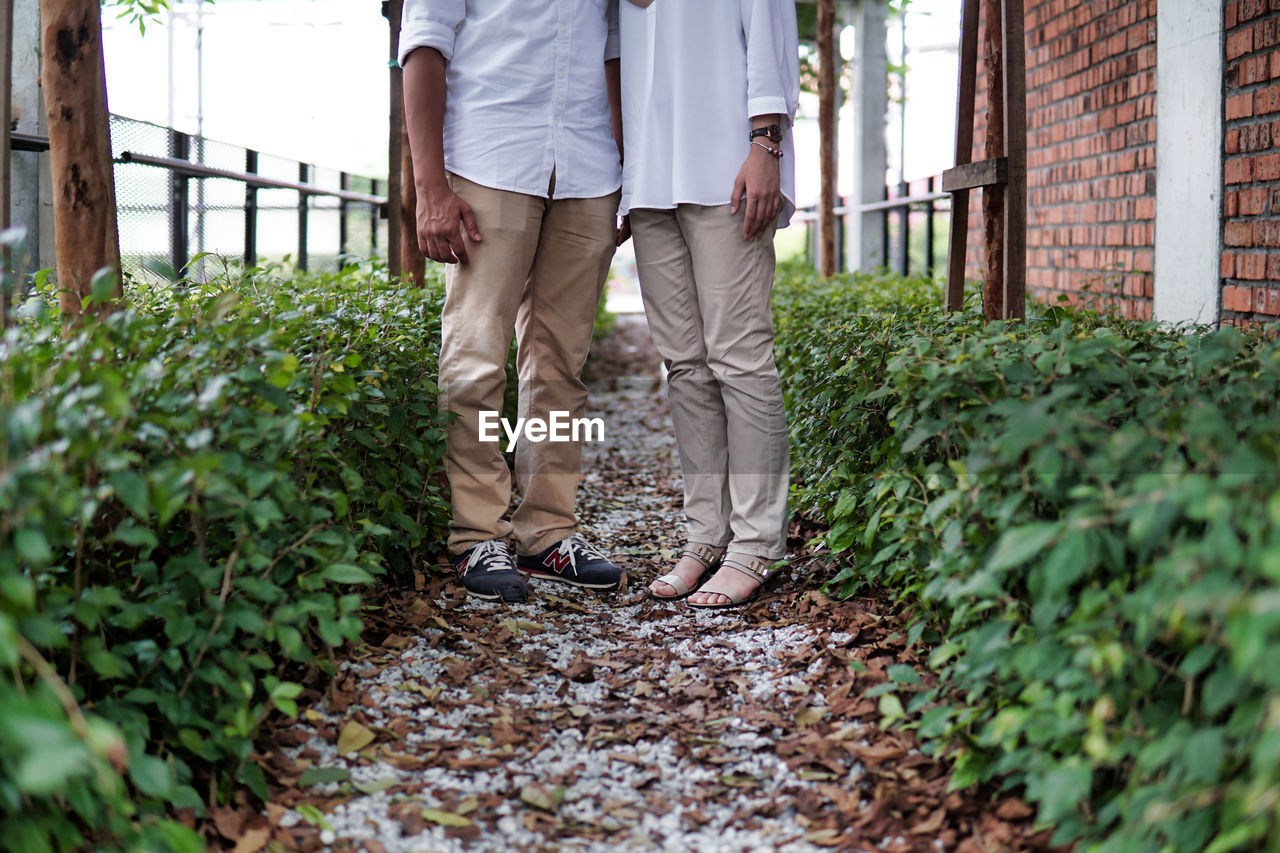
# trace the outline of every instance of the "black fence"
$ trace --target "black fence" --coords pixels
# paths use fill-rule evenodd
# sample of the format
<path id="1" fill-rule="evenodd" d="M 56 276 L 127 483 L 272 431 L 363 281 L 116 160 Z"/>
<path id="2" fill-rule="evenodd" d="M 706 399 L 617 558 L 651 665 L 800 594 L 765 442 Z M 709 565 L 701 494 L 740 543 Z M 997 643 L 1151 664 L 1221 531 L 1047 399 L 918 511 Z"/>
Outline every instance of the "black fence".
<path id="1" fill-rule="evenodd" d="M 844 270 L 859 267 L 858 247 L 849 246 L 849 217 L 878 213 L 879 256 L 883 267 L 905 275 L 920 273 L 931 277 L 945 270 L 951 211 L 949 194 L 937 191 L 939 179 L 932 177 L 924 180 L 884 188 L 883 201 L 854 207 L 848 206 L 842 198 L 835 209 L 837 219 L 836 238 L 837 269 Z M 809 263 L 817 265 L 817 208 L 807 208 L 797 212 L 796 221 L 806 225 L 808 232 L 806 244 Z"/>
<path id="2" fill-rule="evenodd" d="M 385 181 L 323 168 L 184 133 L 158 125 L 113 115 L 110 122 L 122 264 L 125 275 L 170 278 L 179 273 L 201 280 L 211 268 L 207 259 L 191 261 L 206 254 L 235 260 L 247 266 L 283 262 L 303 270 L 336 270 L 345 256 L 372 257 L 385 253 L 387 229 L 385 217 Z M 48 141 L 39 137 L 14 135 L 15 150 L 47 150 Z"/>

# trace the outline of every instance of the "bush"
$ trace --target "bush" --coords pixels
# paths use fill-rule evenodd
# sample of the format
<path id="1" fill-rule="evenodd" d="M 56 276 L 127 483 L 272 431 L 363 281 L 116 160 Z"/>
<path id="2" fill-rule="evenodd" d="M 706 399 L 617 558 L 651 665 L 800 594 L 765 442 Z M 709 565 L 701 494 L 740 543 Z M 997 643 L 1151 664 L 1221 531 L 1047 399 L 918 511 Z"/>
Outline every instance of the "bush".
<path id="1" fill-rule="evenodd" d="M 905 716 L 934 747 L 952 749 L 957 788 L 985 779 L 1023 788 L 1059 842 L 1083 839 L 1081 849 L 1104 851 L 1220 851 L 1280 848 L 1280 672 L 1266 663 L 1280 644 L 1280 456 L 1280 350 L 1273 341 L 1224 330 L 1176 329 L 1052 307 L 1022 324 L 984 323 L 972 312 L 947 315 L 929 284 L 850 276 L 825 285 L 789 270 L 777 288 L 778 360 L 789 399 L 798 508 L 829 523 L 828 545 L 849 559 L 837 580 L 841 594 L 879 585 L 918 609 L 911 639 L 932 640 L 938 688 L 890 684 L 879 700 L 886 718 Z"/>
<path id="2" fill-rule="evenodd" d="M 0 360 L 0 420 L 5 430 L 0 478 L 0 660 L 13 675 L 0 683 L 0 839 L 14 850 L 203 849 L 199 836 L 162 815 L 224 802 L 237 783 L 265 795 L 265 779 L 248 757 L 260 725 L 274 708 L 292 715 L 301 687 L 286 674 L 330 670 L 333 649 L 359 636 L 362 589 L 377 577 L 403 579 L 424 546 L 433 551 L 447 514 L 440 463 L 445 427 L 434 403 L 440 287 L 419 290 L 388 284 L 379 270 L 359 269 L 324 277 L 281 280 L 262 269 L 224 277 L 210 285 L 136 295 L 133 308 L 65 333 L 44 313 L 5 332 Z"/>

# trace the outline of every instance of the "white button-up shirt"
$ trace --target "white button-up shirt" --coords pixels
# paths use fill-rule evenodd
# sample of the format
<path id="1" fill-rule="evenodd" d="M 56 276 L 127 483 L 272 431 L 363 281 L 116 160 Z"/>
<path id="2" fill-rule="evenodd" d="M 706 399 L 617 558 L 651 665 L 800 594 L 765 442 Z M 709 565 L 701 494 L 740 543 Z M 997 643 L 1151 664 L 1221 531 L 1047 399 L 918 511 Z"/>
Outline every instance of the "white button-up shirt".
<path id="1" fill-rule="evenodd" d="M 604 69 L 605 60 L 618 58 L 618 0 L 404 0 L 398 60 L 403 65 L 411 51 L 425 46 L 438 50 L 446 60 L 446 107 L 443 132 L 446 169 L 465 178 L 491 188 L 545 197 L 554 170 L 556 198 L 595 198 L 615 192 L 621 184 L 620 158 L 612 132 Z"/>
<path id="2" fill-rule="evenodd" d="M 778 227 L 786 227 L 795 209 L 794 149 L 790 131 L 799 99 L 799 66 L 795 0 L 656 0 L 645 9 L 623 1 L 619 11 L 622 49 L 622 95 L 624 124 L 623 213 L 633 208 L 670 209 L 681 203 L 715 206 L 729 204 L 735 179 L 750 150 L 751 117 L 779 113 L 786 134 L 780 166 L 783 201 Z"/>

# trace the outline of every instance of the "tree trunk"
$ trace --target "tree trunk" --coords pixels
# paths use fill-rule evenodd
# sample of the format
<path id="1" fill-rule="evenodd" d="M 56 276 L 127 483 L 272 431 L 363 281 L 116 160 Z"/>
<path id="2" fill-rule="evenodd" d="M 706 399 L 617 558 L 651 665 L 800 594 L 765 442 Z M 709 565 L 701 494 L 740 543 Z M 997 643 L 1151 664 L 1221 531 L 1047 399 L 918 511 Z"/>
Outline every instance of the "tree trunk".
<path id="1" fill-rule="evenodd" d="M 120 258 L 101 31 L 99 0 L 41 0 L 42 52 L 41 82 L 46 105 L 53 189 L 53 208 L 61 311 L 76 316 L 84 310 L 83 301 L 90 293 L 93 276 L 106 268 L 115 280 L 110 300 L 92 307 L 93 312 L 114 307 L 121 299 Z"/>
<path id="2" fill-rule="evenodd" d="M 425 274 L 425 256 L 419 248 L 416 226 L 416 191 L 410 146 L 408 140 L 407 128 L 402 115 L 401 126 L 401 220 L 401 272 L 417 286 L 423 286 Z"/>
<path id="3" fill-rule="evenodd" d="M 835 115 L 837 95 L 835 33 L 835 0 L 818 0 L 817 37 L 819 72 L 819 111 L 818 120 L 820 135 L 820 174 L 821 182 L 819 206 L 819 270 L 822 276 L 829 277 L 836 273 L 836 219 L 834 210 L 836 205 Z"/>

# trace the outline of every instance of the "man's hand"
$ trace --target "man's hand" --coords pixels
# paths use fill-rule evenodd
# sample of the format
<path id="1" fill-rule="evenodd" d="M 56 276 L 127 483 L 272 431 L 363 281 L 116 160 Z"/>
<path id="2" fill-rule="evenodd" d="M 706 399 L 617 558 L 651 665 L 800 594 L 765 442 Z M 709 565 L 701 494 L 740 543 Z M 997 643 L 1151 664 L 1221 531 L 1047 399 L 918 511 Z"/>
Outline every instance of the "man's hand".
<path id="1" fill-rule="evenodd" d="M 620 218 L 620 223 L 617 229 L 616 236 L 616 246 L 621 247 L 632 235 L 632 233 L 629 214 Z"/>
<path id="2" fill-rule="evenodd" d="M 754 144 L 735 181 L 731 197 L 730 212 L 734 216 L 745 202 L 743 230 L 743 240 L 753 240 L 763 232 L 769 223 L 777 217 L 781 206 L 780 185 L 780 168 L 778 159 L 759 145 Z"/>
<path id="3" fill-rule="evenodd" d="M 419 190 L 417 209 L 417 228 L 419 248 L 430 259 L 444 263 L 470 263 L 466 247 L 467 237 L 474 243 L 482 240 L 472 208 L 445 182 L 438 182 Z"/>

